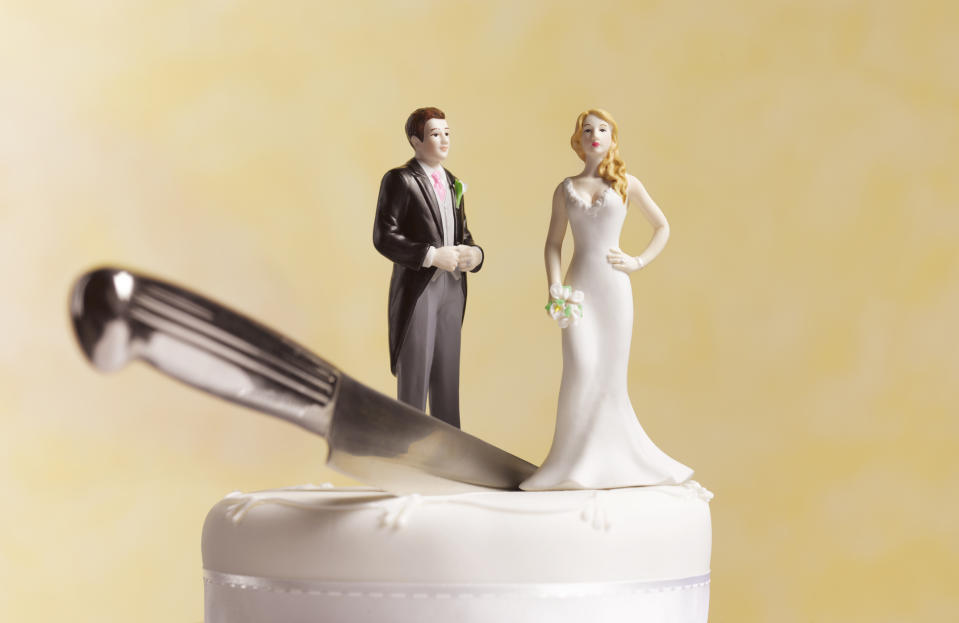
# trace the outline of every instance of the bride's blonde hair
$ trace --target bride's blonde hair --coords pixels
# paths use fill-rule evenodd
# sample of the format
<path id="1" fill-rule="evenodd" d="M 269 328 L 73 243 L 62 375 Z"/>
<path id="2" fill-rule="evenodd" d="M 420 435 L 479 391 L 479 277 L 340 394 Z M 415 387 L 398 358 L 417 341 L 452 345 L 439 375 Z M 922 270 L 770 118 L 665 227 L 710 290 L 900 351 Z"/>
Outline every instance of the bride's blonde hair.
<path id="1" fill-rule="evenodd" d="M 611 130 L 611 147 L 598 166 L 598 173 L 601 178 L 609 183 L 613 190 L 622 197 L 623 201 L 627 202 L 627 194 L 628 182 L 626 176 L 626 167 L 619 155 L 618 148 L 618 129 L 615 121 L 609 113 L 601 109 L 589 109 L 578 116 L 573 134 L 570 141 L 573 149 L 585 163 L 585 154 L 581 144 L 581 139 L 583 131 L 583 124 L 586 117 L 591 114 L 610 124 Z"/>

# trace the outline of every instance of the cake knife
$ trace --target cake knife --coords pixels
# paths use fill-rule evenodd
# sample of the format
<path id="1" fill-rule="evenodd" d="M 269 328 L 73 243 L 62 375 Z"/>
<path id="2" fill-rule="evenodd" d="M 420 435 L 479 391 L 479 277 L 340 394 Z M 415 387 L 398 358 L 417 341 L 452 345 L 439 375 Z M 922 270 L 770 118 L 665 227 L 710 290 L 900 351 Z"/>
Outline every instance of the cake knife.
<path id="1" fill-rule="evenodd" d="M 533 465 L 414 408 L 370 389 L 298 344 L 271 329 L 202 296 L 166 282 L 117 268 L 102 268 L 82 275 L 71 292 L 70 311 L 78 343 L 91 364 L 104 373 L 117 370 L 133 359 L 143 360 L 170 376 L 224 399 L 291 422 L 325 438 L 329 448 L 326 464 L 333 469 L 391 493 L 445 494 L 488 489 L 514 489 L 536 469 Z"/>

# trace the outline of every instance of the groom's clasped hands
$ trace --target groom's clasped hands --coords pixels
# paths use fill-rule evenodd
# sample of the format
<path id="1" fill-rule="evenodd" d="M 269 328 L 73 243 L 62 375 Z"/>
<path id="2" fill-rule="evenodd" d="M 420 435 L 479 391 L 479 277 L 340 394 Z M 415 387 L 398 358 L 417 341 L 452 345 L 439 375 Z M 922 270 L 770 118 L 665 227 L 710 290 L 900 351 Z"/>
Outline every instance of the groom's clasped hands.
<path id="1" fill-rule="evenodd" d="M 432 261 L 432 265 L 440 269 L 450 272 L 457 270 L 467 272 L 472 270 L 482 261 L 482 253 L 477 247 L 462 245 L 446 246 L 437 248 Z"/>

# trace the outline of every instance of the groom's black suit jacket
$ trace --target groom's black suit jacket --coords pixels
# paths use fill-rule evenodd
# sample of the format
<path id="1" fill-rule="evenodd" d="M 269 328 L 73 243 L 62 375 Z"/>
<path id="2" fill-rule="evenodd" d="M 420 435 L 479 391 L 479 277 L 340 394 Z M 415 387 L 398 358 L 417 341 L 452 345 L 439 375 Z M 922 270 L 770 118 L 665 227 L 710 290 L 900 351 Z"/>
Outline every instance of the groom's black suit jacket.
<path id="1" fill-rule="evenodd" d="M 379 193 L 373 232 L 373 242 L 376 249 L 394 263 L 389 292 L 388 315 L 391 371 L 395 374 L 398 356 L 408 331 L 413 310 L 418 299 L 438 269 L 434 267 L 426 268 L 422 266 L 430 247 L 444 247 L 440 211 L 430 180 L 414 158 L 404 165 L 390 170 L 383 177 Z M 467 227 L 464 205 L 466 201 L 461 198 L 459 204 L 453 206 L 454 225 L 453 244 L 476 245 Z M 455 199 L 454 184 L 457 178 L 445 170 L 450 196 Z M 467 287 L 465 274 L 461 274 L 460 284 L 463 290 L 464 314 Z M 482 261 L 471 272 L 479 271 Z"/>

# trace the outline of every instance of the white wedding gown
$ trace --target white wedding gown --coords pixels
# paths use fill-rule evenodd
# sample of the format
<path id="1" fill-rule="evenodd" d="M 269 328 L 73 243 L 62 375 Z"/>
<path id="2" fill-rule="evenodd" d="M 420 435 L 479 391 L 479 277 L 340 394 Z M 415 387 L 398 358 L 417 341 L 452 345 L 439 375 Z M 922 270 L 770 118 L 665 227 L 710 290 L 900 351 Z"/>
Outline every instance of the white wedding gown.
<path id="1" fill-rule="evenodd" d="M 619 238 L 626 213 L 626 206 L 618 194 L 608 187 L 590 206 L 578 195 L 568 177 L 564 182 L 567 211 L 574 241 L 574 254 L 564 283 L 584 293 L 582 319 L 575 325 L 562 330 L 563 370 L 552 448 L 542 466 L 520 486 L 523 490 L 592 489 L 682 483 L 691 476 L 692 470 L 668 456 L 653 443 L 639 424 L 628 395 L 627 375 L 633 316 L 632 294 L 629 275 L 613 268 L 606 260 L 609 249 L 619 246 Z"/>

